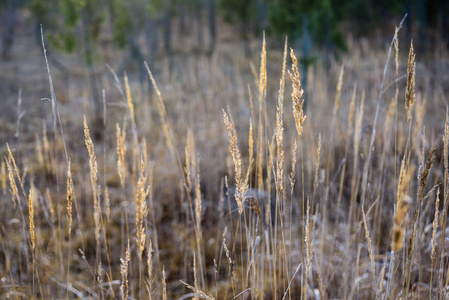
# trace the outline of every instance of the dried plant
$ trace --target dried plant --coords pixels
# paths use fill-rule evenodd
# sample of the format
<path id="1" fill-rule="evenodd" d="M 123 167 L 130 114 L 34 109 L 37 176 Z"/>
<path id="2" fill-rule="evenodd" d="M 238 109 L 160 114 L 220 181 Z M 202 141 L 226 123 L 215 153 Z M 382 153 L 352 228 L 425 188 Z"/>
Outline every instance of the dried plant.
<path id="1" fill-rule="evenodd" d="M 162 275 L 162 298 L 163 300 L 167 300 L 167 292 L 166 281 L 166 277 L 165 266 L 163 266 Z"/>
<path id="2" fill-rule="evenodd" d="M 144 251 L 146 240 L 146 236 L 145 232 L 144 221 L 148 213 L 147 205 L 146 203 L 146 199 L 149 193 L 150 187 L 146 187 L 147 178 L 144 174 L 145 166 L 143 161 L 143 157 L 141 157 L 139 178 L 137 184 L 137 189 L 135 197 L 136 217 L 136 226 L 137 244 L 139 249 L 138 253 L 139 257 L 139 260 L 141 260 L 143 251 Z"/>
<path id="3" fill-rule="evenodd" d="M 104 193 L 105 194 L 104 196 L 106 209 L 106 213 L 107 223 L 110 223 L 110 213 L 111 215 L 110 206 L 110 201 L 108 188 L 106 185 Z"/>
<path id="4" fill-rule="evenodd" d="M 338 81 L 336 90 L 336 94 L 334 104 L 334 109 L 333 113 L 335 119 L 336 116 L 338 111 L 341 94 L 341 90 L 343 81 L 344 69 L 344 65 L 342 65 L 340 71 L 340 73 Z"/>
<path id="5" fill-rule="evenodd" d="M 405 107 L 407 111 L 407 119 L 409 123 L 411 121 L 412 113 L 413 108 L 415 104 L 415 66 L 416 68 L 415 56 L 413 47 L 413 43 L 411 43 L 407 67 L 407 83 L 405 95 Z"/>
<path id="6" fill-rule="evenodd" d="M 31 248 L 34 253 L 35 247 L 35 242 L 36 236 L 35 232 L 34 215 L 34 204 L 37 198 L 36 191 L 35 187 L 33 185 L 30 190 L 29 196 L 28 199 L 29 219 L 29 228 L 30 236 Z"/>
<path id="7" fill-rule="evenodd" d="M 126 130 L 121 130 L 119 124 L 116 125 L 117 141 L 117 158 L 118 156 L 117 165 L 118 173 L 120 178 L 120 182 L 123 188 L 125 186 L 126 170 L 126 149 L 127 151 L 126 144 Z"/>
<path id="8" fill-rule="evenodd" d="M 292 70 L 289 74 L 292 81 L 293 88 L 292 93 L 292 101 L 295 123 L 298 135 L 301 139 L 303 131 L 303 125 L 305 121 L 306 117 L 303 111 L 304 99 L 301 101 L 304 92 L 301 86 L 300 79 L 299 81 L 300 76 L 298 70 L 297 63 L 297 59 L 294 53 L 293 49 L 291 49 L 290 54 L 292 61 Z"/>
<path id="9" fill-rule="evenodd" d="M 263 189 L 263 172 L 264 150 L 264 133 L 263 120 L 266 119 L 265 105 L 267 85 L 267 69 L 266 65 L 267 61 L 266 54 L 266 47 L 265 34 L 264 32 L 263 39 L 261 57 L 259 79 L 259 83 L 258 87 L 259 91 L 259 102 L 258 100 L 259 108 L 259 113 L 258 120 L 259 118 L 258 133 L 258 148 L 257 165 L 256 163 L 257 171 L 257 185 L 260 191 Z"/>
<path id="10" fill-rule="evenodd" d="M 14 207 L 15 208 L 17 204 L 21 204 L 20 203 L 17 185 L 15 180 L 14 177 L 13 170 L 10 161 L 7 159 L 5 159 L 6 165 L 7 165 L 9 184 L 10 182 L 10 189 L 11 197 Z"/>
<path id="11" fill-rule="evenodd" d="M 85 144 L 88 151 L 89 157 L 90 178 L 93 198 L 94 215 L 95 231 L 95 237 L 97 244 L 97 253 L 99 249 L 100 237 L 100 205 L 99 201 L 98 196 L 99 191 L 97 187 L 97 176 L 98 172 L 96 156 L 95 155 L 94 146 L 91 138 L 89 129 L 87 123 L 85 116 L 84 119 L 84 128 Z M 99 255 L 99 253 L 96 254 Z"/>
<path id="12" fill-rule="evenodd" d="M 128 78 L 127 74 L 125 72 L 125 78 L 124 76 L 125 83 L 126 95 L 127 103 L 131 120 L 132 122 L 132 128 L 134 129 L 136 126 L 135 120 L 135 116 L 134 107 L 132 99 L 129 85 Z"/>
<path id="13" fill-rule="evenodd" d="M 72 215 L 73 197 L 73 187 L 71 171 L 71 160 L 70 157 L 68 161 L 67 174 L 67 217 L 69 222 L 68 227 L 68 231 L 69 237 L 71 233 L 72 221 L 73 213 Z"/>
<path id="14" fill-rule="evenodd" d="M 247 188 L 242 177 L 242 163 L 240 151 L 238 147 L 238 141 L 236 132 L 233 124 L 224 110 L 222 110 L 224 123 L 228 133 L 230 142 L 231 150 L 231 155 L 234 163 L 235 169 L 235 180 L 236 182 L 235 197 L 238 207 L 239 214 L 241 214 L 243 211 L 244 196 Z"/>
<path id="15" fill-rule="evenodd" d="M 124 258 L 120 258 L 121 265 L 120 266 L 121 280 L 121 284 L 120 289 L 122 297 L 122 300 L 127 300 L 128 298 L 129 291 L 128 274 L 128 268 L 130 260 L 130 245 L 128 240 L 128 242 Z"/>

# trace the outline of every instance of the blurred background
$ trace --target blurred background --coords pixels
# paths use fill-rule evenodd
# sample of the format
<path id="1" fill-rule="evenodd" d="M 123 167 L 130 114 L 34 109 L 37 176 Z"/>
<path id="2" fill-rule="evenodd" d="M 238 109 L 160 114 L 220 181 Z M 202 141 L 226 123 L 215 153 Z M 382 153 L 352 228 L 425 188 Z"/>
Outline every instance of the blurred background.
<path id="1" fill-rule="evenodd" d="M 307 85 L 307 68 L 320 61 L 329 67 L 331 61 L 349 50 L 352 43 L 362 43 L 368 39 L 370 47 L 383 46 L 390 41 L 395 26 L 408 13 L 400 41 L 408 45 L 412 38 L 415 42 L 418 56 L 423 57 L 426 52 L 435 53 L 435 49 L 441 46 L 447 47 L 449 40 L 449 3 L 444 0 L 380 0 L 376 1 L 354 0 L 295 0 L 103 0 L 2 0 L 0 4 L 1 44 L 0 90 L 3 96 L 12 90 L 15 95 L 23 79 L 12 78 L 24 70 L 27 78 L 35 69 L 20 70 L 15 63 L 31 58 L 29 66 L 43 62 L 37 51 L 42 51 L 40 24 L 42 25 L 47 43 L 47 51 L 51 66 L 63 74 L 83 72 L 82 68 L 86 69 L 89 86 L 89 96 L 95 104 L 96 110 L 100 109 L 100 92 L 98 73 L 107 71 L 104 64 L 109 64 L 120 76 L 126 69 L 132 78 L 138 78 L 143 86 L 146 76 L 143 60 L 158 74 L 164 69 L 167 76 L 181 67 L 175 62 L 188 56 L 212 56 L 218 51 L 228 48 L 228 54 L 236 57 L 244 54 L 247 59 L 258 57 L 263 31 L 270 40 L 269 46 L 281 49 L 285 36 L 301 60 L 303 84 Z"/>

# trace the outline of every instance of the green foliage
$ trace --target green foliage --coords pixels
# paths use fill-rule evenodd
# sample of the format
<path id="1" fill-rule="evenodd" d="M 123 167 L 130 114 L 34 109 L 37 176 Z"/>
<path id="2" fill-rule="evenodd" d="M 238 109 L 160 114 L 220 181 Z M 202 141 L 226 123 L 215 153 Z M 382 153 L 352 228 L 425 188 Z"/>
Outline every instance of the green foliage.
<path id="1" fill-rule="evenodd" d="M 232 24 L 239 23 L 248 23 L 254 20 L 255 14 L 257 7 L 257 0 L 219 0 L 219 9 L 225 21 Z"/>
<path id="2" fill-rule="evenodd" d="M 29 4 L 30 11 L 37 20 L 37 23 L 43 25 L 46 35 L 53 46 L 68 52 L 72 52 L 81 44 L 80 37 L 84 37 L 84 41 L 95 41 L 98 37 L 103 23 L 105 19 L 105 8 L 104 1 L 100 0 L 31 0 Z"/>
<path id="3" fill-rule="evenodd" d="M 287 35 L 291 40 L 296 41 L 303 37 L 304 30 L 306 30 L 315 44 L 321 45 L 330 42 L 340 49 L 345 49 L 344 37 L 339 25 L 342 21 L 341 6 L 337 5 L 337 1 L 333 0 L 297 0 L 293 1 L 285 0 L 279 0 L 277 1 L 269 1 L 270 32 L 281 37 Z"/>

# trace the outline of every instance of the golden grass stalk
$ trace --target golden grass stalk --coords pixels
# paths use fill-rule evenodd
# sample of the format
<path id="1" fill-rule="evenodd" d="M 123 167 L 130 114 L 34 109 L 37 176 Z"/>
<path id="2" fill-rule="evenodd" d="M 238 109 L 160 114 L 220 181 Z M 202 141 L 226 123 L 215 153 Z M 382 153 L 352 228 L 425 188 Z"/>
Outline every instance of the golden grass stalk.
<path id="1" fill-rule="evenodd" d="M 132 98 L 129 85 L 128 78 L 127 74 L 125 73 L 124 77 L 125 83 L 126 95 L 128 108 L 129 110 L 130 116 L 132 123 L 132 128 L 134 129 L 136 127 L 135 118 L 134 106 L 132 100 Z"/>
<path id="2" fill-rule="evenodd" d="M 197 274 L 196 256 L 195 252 L 194 254 L 193 252 L 193 263 L 194 281 L 194 290 L 193 290 L 195 294 L 194 299 L 194 300 L 198 300 L 199 299 L 197 291 L 199 288 Z"/>
<path id="3" fill-rule="evenodd" d="M 105 199 L 106 213 L 107 223 L 110 223 L 110 199 L 107 185 L 105 188 Z"/>
<path id="4" fill-rule="evenodd" d="M 267 227 L 271 222 L 271 187 L 272 173 L 274 157 L 275 141 L 276 134 L 273 134 L 269 147 L 269 157 L 267 167 L 267 177 L 266 181 L 267 183 L 267 191 L 269 199 L 268 200 L 265 207 L 265 218 L 266 223 Z"/>
<path id="5" fill-rule="evenodd" d="M 318 184 L 318 174 L 320 162 L 321 148 L 322 145 L 321 134 L 319 134 L 317 149 L 315 156 L 315 160 L 316 164 L 315 169 L 315 174 L 313 186 L 314 188 L 314 194 Z M 312 206 L 312 210 L 313 212 L 313 208 Z"/>
<path id="6" fill-rule="evenodd" d="M 117 144 L 117 154 L 118 158 L 117 163 L 118 175 L 119 173 L 120 181 L 123 188 L 125 184 L 126 172 L 126 149 L 127 151 L 126 144 L 126 131 L 125 129 L 121 130 L 119 125 L 118 122 L 116 126 Z"/>
<path id="7" fill-rule="evenodd" d="M 84 117 L 84 128 L 85 144 L 88 151 L 89 156 L 90 178 L 92 189 L 93 201 L 94 211 L 95 233 L 95 237 L 97 244 L 97 252 L 99 251 L 100 235 L 100 208 L 98 196 L 97 185 L 97 175 L 98 173 L 97 162 L 94 150 L 94 146 L 91 138 L 90 133 L 85 116 Z M 96 254 L 99 255 L 99 253 Z"/>
<path id="8" fill-rule="evenodd" d="M 163 266 L 162 275 L 162 298 L 163 300 L 167 300 L 167 296 L 166 281 L 166 277 L 165 266 Z"/>
<path id="9" fill-rule="evenodd" d="M 252 118 L 250 118 L 249 136 L 248 139 L 249 153 L 249 157 L 250 167 L 252 162 L 254 158 L 254 146 L 253 131 Z"/>
<path id="10" fill-rule="evenodd" d="M 370 261 L 371 269 L 373 276 L 373 280 L 375 281 L 376 274 L 375 271 L 375 264 L 373 251 L 372 242 L 370 237 L 368 225 L 367 223 L 365 211 L 363 206 L 361 207 L 362 211 L 362 217 L 364 226 L 364 230 L 366 241 L 367 239 L 369 257 Z"/>
<path id="11" fill-rule="evenodd" d="M 144 221 L 148 213 L 146 199 L 149 193 L 150 187 L 146 188 L 146 183 L 147 179 L 144 173 L 145 167 L 144 163 L 143 156 L 141 156 L 140 165 L 140 169 L 139 178 L 137 183 L 135 199 L 136 217 L 136 233 L 138 250 L 139 266 L 139 287 L 140 295 L 141 297 L 142 285 L 141 287 L 142 279 L 142 257 L 145 246 L 146 239 L 146 235 L 145 230 Z"/>
<path id="12" fill-rule="evenodd" d="M 396 210 L 394 216 L 394 222 L 393 235 L 391 247 L 393 252 L 395 253 L 401 249 L 403 244 L 403 239 L 405 235 L 406 221 L 405 221 L 409 206 L 412 200 L 408 193 L 410 182 L 412 178 L 414 169 L 413 167 L 408 167 L 406 160 L 407 153 L 405 153 L 401 165 L 397 190 L 396 206 Z"/>
<path id="13" fill-rule="evenodd" d="M 17 185 L 15 180 L 14 177 L 13 170 L 11 165 L 10 160 L 5 158 L 5 161 L 7 166 L 9 183 L 10 183 L 10 188 L 11 198 L 13 203 L 14 209 L 18 203 L 20 206 L 20 203 Z"/>
<path id="14" fill-rule="evenodd" d="M 263 118 L 266 116 L 263 114 L 265 105 L 266 93 L 267 86 L 266 49 L 265 32 L 263 35 L 263 42 L 262 47 L 260 67 L 259 83 L 258 87 L 259 97 L 258 105 L 259 103 L 259 127 L 258 131 L 259 137 L 258 136 L 257 167 L 257 185 L 260 190 L 264 189 L 263 188 L 263 172 L 264 150 L 264 139 Z"/>
<path id="15" fill-rule="evenodd" d="M 46 124 L 47 123 L 43 122 L 42 135 L 43 133 L 43 148 L 44 154 L 45 168 L 47 172 L 52 172 L 53 170 L 53 157 L 50 152 L 50 144 L 48 139 L 47 128 Z"/>
<path id="16" fill-rule="evenodd" d="M 291 49 L 290 54 L 292 61 L 292 70 L 289 74 L 292 81 L 293 88 L 291 96 L 292 96 L 292 100 L 293 110 L 296 128 L 298 134 L 301 139 L 303 130 L 303 125 L 306 119 L 306 117 L 303 110 L 304 100 L 300 101 L 302 96 L 304 92 L 301 86 L 299 74 L 297 64 L 297 59 L 294 53 L 293 49 Z"/>
<path id="17" fill-rule="evenodd" d="M 129 239 L 127 245 L 125 254 L 125 258 L 120 258 L 121 265 L 120 266 L 121 279 L 121 284 L 120 289 L 122 296 L 122 300 L 127 300 L 128 298 L 129 291 L 128 280 L 128 265 L 130 261 L 130 248 Z"/>
<path id="18" fill-rule="evenodd" d="M 37 162 L 39 166 L 43 167 L 45 163 L 44 158 L 42 144 L 39 136 L 36 132 L 35 139 L 36 140 L 35 145 L 36 145 L 35 150 Z"/>
<path id="19" fill-rule="evenodd" d="M 200 238 L 201 235 L 201 229 L 202 209 L 202 203 L 200 185 L 200 176 L 199 171 L 197 174 L 195 188 L 195 215 L 196 223 L 197 233 Z"/>
<path id="20" fill-rule="evenodd" d="M 386 263 L 384 263 L 382 268 L 381 271 L 379 279 L 379 283 L 378 288 L 376 294 L 376 299 L 381 299 L 381 296 L 383 292 L 384 284 L 384 280 L 386 269 Z"/>
<path id="21" fill-rule="evenodd" d="M 433 230 L 431 244 L 432 247 L 430 256 L 431 260 L 431 267 L 430 272 L 431 270 L 429 294 L 429 299 L 431 299 L 432 292 L 433 276 L 433 272 L 435 263 L 436 253 L 436 235 L 438 227 L 439 204 L 439 199 L 440 189 L 438 188 L 437 190 L 435 202 L 435 213 L 433 223 Z"/>
<path id="22" fill-rule="evenodd" d="M 34 253 L 35 245 L 35 238 L 36 234 L 35 233 L 34 214 L 34 202 L 35 202 L 37 198 L 36 191 L 34 185 L 33 185 L 30 190 L 29 196 L 28 198 L 29 218 L 29 227 L 31 246 L 32 250 Z"/>
<path id="23" fill-rule="evenodd" d="M 203 247 L 201 222 L 202 218 L 202 202 L 200 184 L 200 175 L 198 169 L 197 173 L 195 187 L 195 221 L 196 219 L 195 226 L 196 242 L 199 264 L 200 270 L 200 274 L 201 286 L 204 282 L 204 265 L 202 257 L 203 257 Z M 195 286 L 198 288 L 198 285 Z"/>
<path id="24" fill-rule="evenodd" d="M 275 131 L 276 139 L 276 152 L 277 156 L 276 165 L 276 176 L 275 180 L 276 186 L 276 202 L 275 217 L 274 240 L 274 246 L 278 240 L 277 236 L 278 232 L 278 219 L 280 220 L 281 230 L 280 252 L 286 257 L 284 231 L 284 227 L 281 208 L 284 208 L 285 200 L 284 171 L 284 151 L 283 147 L 284 139 L 283 112 L 283 104 L 285 84 L 285 75 L 287 52 L 287 41 L 286 39 L 284 48 L 282 74 L 279 85 L 278 100 L 276 118 L 276 127 Z M 277 251 L 275 251 L 273 267 L 276 271 L 278 262 L 280 269 L 282 266 L 281 254 L 277 257 Z M 278 279 L 274 271 L 273 283 L 275 292 L 278 287 Z M 273 249 L 277 249 L 275 245 Z"/>
<path id="25" fill-rule="evenodd" d="M 145 165 L 144 167 L 143 157 L 141 157 L 140 169 L 140 173 L 137 185 L 137 189 L 135 198 L 136 212 L 136 228 L 137 244 L 139 249 L 138 253 L 139 257 L 139 262 L 142 258 L 142 254 L 145 248 L 146 236 L 145 232 L 144 221 L 147 215 L 148 211 L 146 202 L 145 198 L 146 199 L 149 193 L 149 187 L 146 187 L 146 183 L 147 179 L 144 173 Z"/>
<path id="26" fill-rule="evenodd" d="M 305 252 L 306 256 L 304 276 L 304 284 L 302 290 L 303 295 L 302 299 L 307 299 L 307 291 L 308 275 L 310 271 L 312 266 L 313 252 L 313 243 L 311 240 L 311 232 L 312 226 L 310 206 L 310 201 L 308 197 L 307 202 L 306 214 L 305 231 Z"/>
<path id="27" fill-rule="evenodd" d="M 49 188 L 47 188 L 45 193 L 46 197 L 45 197 L 48 203 L 48 204 L 50 215 L 51 222 L 54 223 L 55 221 L 55 212 L 53 202 Z"/>
<path id="28" fill-rule="evenodd" d="M 292 157 L 291 166 L 291 170 L 289 179 L 290 181 L 290 185 L 291 193 L 293 196 L 293 192 L 295 183 L 296 170 L 297 156 L 297 148 L 298 144 L 296 139 L 295 137 L 293 144 L 293 146 L 291 152 Z"/>
<path id="29" fill-rule="evenodd" d="M 412 41 L 410 48 L 407 69 L 407 82 L 405 96 L 405 106 L 407 113 L 407 118 L 408 122 L 410 122 L 412 117 L 412 111 L 415 104 L 415 68 L 416 66 L 414 50 L 413 46 L 413 42 Z"/>
<path id="30" fill-rule="evenodd" d="M 340 73 L 337 85 L 336 92 L 335 100 L 334 105 L 334 109 L 333 113 L 334 117 L 335 118 L 338 111 L 340 98 L 341 96 L 341 91 L 343 79 L 344 71 L 344 64 L 342 64 L 340 71 Z"/>
<path id="31" fill-rule="evenodd" d="M 441 226 L 444 233 L 446 229 L 447 207 L 447 203 L 449 196 L 449 159 L 448 157 L 449 153 L 448 149 L 449 145 L 449 113 L 447 110 L 446 114 L 446 118 L 444 130 L 443 144 L 444 146 L 444 185 L 443 206 L 442 217 L 442 221 Z M 444 235 L 442 235 L 441 242 L 444 243 Z"/>
<path id="32" fill-rule="evenodd" d="M 354 156 L 357 161 L 358 158 L 359 148 L 361 135 L 362 129 L 362 123 L 363 119 L 364 109 L 365 91 L 362 92 L 362 97 L 360 106 L 356 116 L 355 128 L 354 135 Z"/>
<path id="33" fill-rule="evenodd" d="M 148 292 L 149 300 L 152 300 L 152 291 L 153 271 L 152 256 L 152 252 L 153 252 L 151 239 L 149 239 L 148 247 L 147 260 L 148 275 L 147 284 L 147 288 Z"/>
<path id="34" fill-rule="evenodd" d="M 419 176 L 419 183 L 417 205 L 414 218 L 412 225 L 412 233 L 409 238 L 408 251 L 410 265 L 408 271 L 407 284 L 410 284 L 412 269 L 414 264 L 415 244 L 416 234 L 417 228 L 417 224 L 423 202 L 423 193 L 427 183 L 427 179 L 431 168 L 432 168 L 435 158 L 436 145 L 433 145 L 429 152 L 426 165 L 423 172 Z M 408 285 L 406 291 L 406 296 L 408 292 Z"/>
<path id="35" fill-rule="evenodd" d="M 349 111 L 348 116 L 348 131 L 351 132 L 352 130 L 354 119 L 355 105 L 355 101 L 356 95 L 357 85 L 354 85 L 353 91 L 351 99 Z"/>
<path id="36" fill-rule="evenodd" d="M 173 156 L 174 157 L 176 158 L 176 154 L 175 143 L 172 133 L 172 131 L 169 124 L 165 107 L 160 90 L 158 88 L 155 80 L 151 71 L 148 66 L 146 62 L 144 62 L 146 68 L 151 80 L 157 96 L 158 96 L 157 110 L 162 122 L 162 130 L 166 138 L 167 147 Z"/>
<path id="37" fill-rule="evenodd" d="M 277 161 L 276 180 L 276 184 L 277 204 L 279 200 L 283 203 L 285 199 L 284 178 L 284 174 L 283 170 L 284 164 L 284 151 L 283 147 L 284 139 L 283 113 L 283 104 L 285 84 L 285 74 L 287 51 L 287 42 L 286 40 L 284 49 L 283 62 L 282 75 L 280 80 L 280 84 L 278 95 L 278 99 L 276 119 L 276 127 L 275 131 L 276 133 Z"/>
<path id="38" fill-rule="evenodd" d="M 1 178 L 0 176 L 1 183 L 1 187 L 3 191 L 6 190 L 7 184 L 7 179 L 8 175 L 6 174 L 6 170 L 5 163 L 2 159 L 1 166 Z"/>
<path id="39" fill-rule="evenodd" d="M 234 125 L 231 121 L 226 113 L 223 108 L 223 117 L 224 123 L 229 135 L 231 150 L 231 156 L 233 160 L 235 168 L 235 180 L 236 182 L 235 197 L 238 207 L 239 215 L 243 212 L 244 197 L 246 190 L 246 186 L 243 178 L 242 177 L 242 164 L 240 151 L 238 147 L 238 140 Z"/>
<path id="40" fill-rule="evenodd" d="M 403 245 L 403 241 L 405 233 L 405 219 L 411 199 L 408 195 L 404 195 L 398 202 L 394 218 L 394 223 L 392 243 L 391 247 L 393 252 L 395 253 L 401 249 Z"/>
<path id="41" fill-rule="evenodd" d="M 20 186 L 23 194 L 26 199 L 26 195 L 23 183 L 17 166 L 13 155 L 8 143 L 7 142 L 7 147 L 10 158 L 10 162 L 11 162 L 13 167 L 14 167 L 15 176 L 16 176 Z"/>
<path id="42" fill-rule="evenodd" d="M 206 294 L 206 293 L 195 287 L 193 287 L 187 283 L 181 280 L 180 281 L 181 283 L 185 285 L 188 289 L 192 290 L 195 294 L 195 295 L 194 299 L 198 299 L 201 298 L 210 300 L 214 300 L 215 298 L 211 296 Z"/>
<path id="43" fill-rule="evenodd" d="M 69 241 L 68 246 L 67 269 L 67 283 L 69 286 L 70 282 L 70 263 L 71 249 L 70 245 L 71 235 L 73 216 L 72 212 L 73 204 L 73 186 L 71 170 L 71 158 L 68 159 L 67 176 L 67 208 L 68 230 L 68 237 Z M 66 296 L 68 297 L 69 290 L 67 288 L 67 292 Z"/>
<path id="44" fill-rule="evenodd" d="M 69 222 L 68 225 L 68 231 L 69 237 L 71 233 L 71 229 L 73 218 L 72 214 L 73 198 L 73 187 L 71 171 L 71 160 L 70 157 L 68 161 L 67 178 L 67 217 Z"/>

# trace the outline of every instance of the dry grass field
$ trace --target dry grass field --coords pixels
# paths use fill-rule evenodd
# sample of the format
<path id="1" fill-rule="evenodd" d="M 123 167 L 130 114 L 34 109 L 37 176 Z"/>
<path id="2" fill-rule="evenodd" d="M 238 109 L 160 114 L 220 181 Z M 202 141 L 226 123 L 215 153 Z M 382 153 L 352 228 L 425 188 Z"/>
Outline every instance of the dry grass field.
<path id="1" fill-rule="evenodd" d="M 245 58 L 241 48 L 223 38 L 213 56 L 175 54 L 175 67 L 170 73 L 162 55 L 141 86 L 133 69 L 126 74 L 116 74 L 119 53 L 104 54 L 104 60 L 112 66 L 98 73 L 103 99 L 103 111 L 97 116 L 90 101 L 85 71 L 73 55 L 62 58 L 72 72 L 65 74 L 45 63 L 44 51 L 29 40 L 19 44 L 13 62 L 1 64 L 0 175 L 0 299 L 201 299 L 449 299 L 449 230 L 447 226 L 449 199 L 449 121 L 448 117 L 449 53 L 438 45 L 425 53 L 415 53 L 414 44 L 391 31 L 390 42 L 348 41 L 349 51 L 326 66 L 318 62 L 309 69 L 307 89 L 303 89 L 294 51 L 269 39 L 254 41 L 252 59 Z"/>

